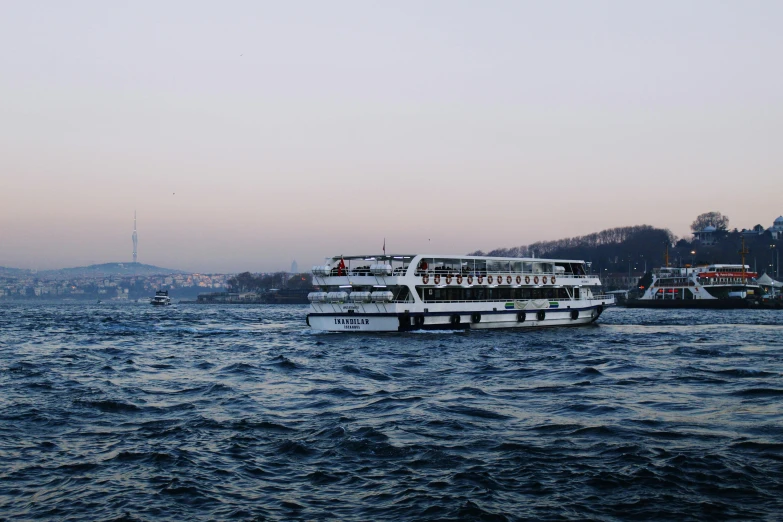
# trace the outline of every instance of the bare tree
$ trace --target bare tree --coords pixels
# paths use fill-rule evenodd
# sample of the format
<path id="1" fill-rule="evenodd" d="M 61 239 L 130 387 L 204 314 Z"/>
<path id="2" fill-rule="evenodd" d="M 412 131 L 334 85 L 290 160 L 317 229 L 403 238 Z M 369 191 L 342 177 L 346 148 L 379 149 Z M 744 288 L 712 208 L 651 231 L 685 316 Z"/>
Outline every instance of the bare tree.
<path id="1" fill-rule="evenodd" d="M 704 229 L 705 227 L 710 225 L 714 227 L 719 231 L 724 231 L 728 230 L 729 220 L 728 216 L 724 216 L 719 212 L 713 211 L 705 213 L 699 215 L 691 225 L 691 230 L 694 232 L 698 232 Z"/>

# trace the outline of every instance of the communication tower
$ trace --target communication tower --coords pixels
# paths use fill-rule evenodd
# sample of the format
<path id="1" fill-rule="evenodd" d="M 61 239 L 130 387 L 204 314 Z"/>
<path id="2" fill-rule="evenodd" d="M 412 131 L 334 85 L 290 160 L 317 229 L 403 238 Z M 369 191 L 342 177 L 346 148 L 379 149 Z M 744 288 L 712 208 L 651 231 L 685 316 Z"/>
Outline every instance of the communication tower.
<path id="1" fill-rule="evenodd" d="M 137 249 L 138 239 L 136 225 L 136 212 L 134 209 L 134 227 L 132 236 L 133 246 L 133 263 L 137 263 Z"/>

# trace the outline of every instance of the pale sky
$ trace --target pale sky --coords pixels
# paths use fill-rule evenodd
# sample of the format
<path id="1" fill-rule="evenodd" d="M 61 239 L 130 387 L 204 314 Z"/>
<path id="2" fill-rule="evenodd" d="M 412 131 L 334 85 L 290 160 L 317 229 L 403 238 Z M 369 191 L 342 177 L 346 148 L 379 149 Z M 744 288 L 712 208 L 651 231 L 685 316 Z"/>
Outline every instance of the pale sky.
<path id="1" fill-rule="evenodd" d="M 730 227 L 770 226 L 783 208 L 783 1 L 471 1 L 221 1 L 0 1 L 0 266 L 42 269 L 131 260 L 133 212 L 138 211 L 139 262 L 206 273 L 288 269 L 294 258 L 303 270 L 334 254 L 379 253 L 385 236 L 389 253 L 463 253 L 581 235 L 617 226 L 651 224 L 685 236 L 697 214 L 715 210 L 731 217 Z"/>

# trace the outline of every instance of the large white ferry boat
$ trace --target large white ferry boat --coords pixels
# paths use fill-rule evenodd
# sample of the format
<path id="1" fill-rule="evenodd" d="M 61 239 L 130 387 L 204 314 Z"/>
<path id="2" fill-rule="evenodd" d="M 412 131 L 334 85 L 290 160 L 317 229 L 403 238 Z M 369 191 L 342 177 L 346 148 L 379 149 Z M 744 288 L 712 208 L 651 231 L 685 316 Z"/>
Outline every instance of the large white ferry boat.
<path id="1" fill-rule="evenodd" d="M 312 305 L 306 321 L 314 329 L 328 331 L 375 331 L 379 332 L 450 329 L 526 328 L 548 326 L 573 326 L 590 324 L 599 318 L 605 307 L 614 304 L 613 296 L 594 294 L 593 290 L 601 286 L 598 276 L 587 273 L 585 261 L 530 258 L 512 258 L 418 254 L 414 255 L 339 256 L 328 259 L 325 265 L 313 267 L 313 283 L 316 289 L 307 296 Z"/>
<path id="2" fill-rule="evenodd" d="M 698 267 L 664 267 L 654 270 L 652 282 L 640 298 L 629 300 L 625 306 L 640 308 L 749 308 L 764 294 L 756 279 L 757 273 L 750 271 L 748 265 L 740 264 L 712 264 Z"/>

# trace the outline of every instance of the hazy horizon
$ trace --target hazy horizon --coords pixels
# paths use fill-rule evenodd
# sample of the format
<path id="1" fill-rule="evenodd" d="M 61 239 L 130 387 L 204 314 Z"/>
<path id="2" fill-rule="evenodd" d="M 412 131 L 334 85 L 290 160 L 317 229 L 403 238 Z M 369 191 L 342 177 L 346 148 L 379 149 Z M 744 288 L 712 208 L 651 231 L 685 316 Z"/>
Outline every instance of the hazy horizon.
<path id="1" fill-rule="evenodd" d="M 647 224 L 687 237 L 690 223 L 702 212 L 719 211 L 731 218 L 730 228 L 769 227 L 782 212 L 783 70 L 777 65 L 783 45 L 783 3 L 770 1 L 719 4 L 711 2 L 451 2 L 374 4 L 352 0 L 332 3 L 181 2 L 117 4 L 94 1 L 5 3 L 0 21 L 0 146 L 0 267 L 46 269 L 132 261 L 133 212 L 138 211 L 139 262 L 195 272 L 286 271 L 294 258 L 302 271 L 334 254 L 379 253 L 385 237 L 388 251 L 462 253 L 578 236 L 614 227 Z"/>

